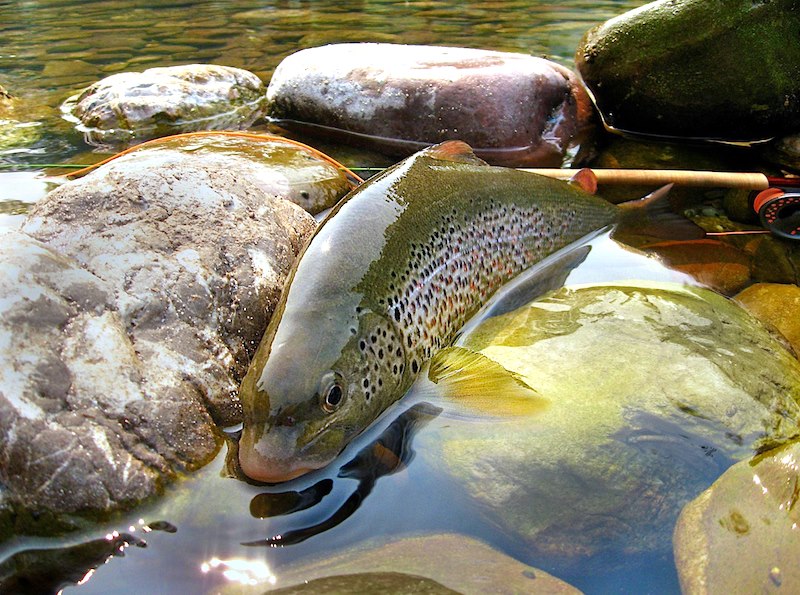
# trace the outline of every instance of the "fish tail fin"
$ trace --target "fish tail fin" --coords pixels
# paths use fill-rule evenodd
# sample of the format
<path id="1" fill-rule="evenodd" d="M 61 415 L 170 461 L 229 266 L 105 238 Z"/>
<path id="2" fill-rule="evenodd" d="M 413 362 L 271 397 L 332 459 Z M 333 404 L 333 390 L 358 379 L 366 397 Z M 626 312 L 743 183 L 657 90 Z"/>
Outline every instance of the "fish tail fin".
<path id="1" fill-rule="evenodd" d="M 544 409 L 549 402 L 532 388 L 517 374 L 508 370 L 497 362 L 478 352 L 462 347 L 454 346 L 442 350 L 431 360 L 428 375 L 429 380 L 438 386 L 440 391 L 448 398 L 470 410 L 494 417 L 514 417 L 534 414 Z"/>
<path id="2" fill-rule="evenodd" d="M 633 200 L 618 205 L 621 210 L 619 229 L 621 234 L 632 233 L 638 236 L 644 236 L 661 239 L 680 240 L 693 240 L 705 237 L 704 230 L 684 216 L 675 212 L 669 203 L 668 196 L 674 184 L 668 184 L 640 199 Z"/>

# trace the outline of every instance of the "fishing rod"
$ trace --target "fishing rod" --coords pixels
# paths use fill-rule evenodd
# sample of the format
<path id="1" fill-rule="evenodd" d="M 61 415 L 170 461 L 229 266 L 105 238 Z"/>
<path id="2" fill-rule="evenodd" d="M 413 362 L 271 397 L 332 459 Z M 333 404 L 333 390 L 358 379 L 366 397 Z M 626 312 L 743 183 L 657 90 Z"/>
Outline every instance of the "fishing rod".
<path id="1" fill-rule="evenodd" d="M 567 181 L 587 171 L 598 185 L 633 185 L 660 186 L 671 184 L 682 186 L 742 189 L 754 191 L 760 191 L 753 201 L 753 209 L 758 215 L 763 226 L 776 236 L 796 241 L 800 239 L 800 191 L 786 191 L 791 188 L 800 188 L 800 177 L 775 177 L 756 172 L 730 172 L 691 170 L 608 169 L 598 168 L 570 169 L 550 168 L 518 168 L 518 170 Z M 358 170 L 378 169 L 376 168 L 352 168 Z"/>
<path id="2" fill-rule="evenodd" d="M 776 236 L 795 241 L 800 240 L 800 191 L 792 191 L 787 189 L 800 188 L 800 177 L 774 177 L 756 172 L 730 172 L 683 170 L 602 169 L 587 168 L 595 177 L 597 184 L 661 185 L 670 184 L 697 187 L 735 188 L 756 191 L 760 191 L 753 200 L 752 207 L 764 227 Z M 525 171 L 558 179 L 566 180 L 583 170 L 553 169 L 539 169 L 521 168 Z"/>

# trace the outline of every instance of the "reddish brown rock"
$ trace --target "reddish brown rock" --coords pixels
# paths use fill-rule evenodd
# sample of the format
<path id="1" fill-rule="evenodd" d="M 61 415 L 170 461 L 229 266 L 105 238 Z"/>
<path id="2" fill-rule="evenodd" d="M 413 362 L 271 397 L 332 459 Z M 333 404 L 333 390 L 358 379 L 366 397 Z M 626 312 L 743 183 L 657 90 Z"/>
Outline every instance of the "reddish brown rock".
<path id="1" fill-rule="evenodd" d="M 288 57 L 276 69 L 267 92 L 269 115 L 286 128 L 363 146 L 398 156 L 405 156 L 427 145 L 453 139 L 463 140 L 473 147 L 477 155 L 491 163 L 516 166 L 560 164 L 566 150 L 589 120 L 591 107 L 588 97 L 571 71 L 555 63 L 528 55 L 462 48 L 366 43 L 331 45 L 303 50 Z"/>
<path id="2" fill-rule="evenodd" d="M 658 255 L 667 265 L 690 275 L 699 282 L 726 295 L 732 295 L 751 282 L 751 265 L 749 256 L 741 250 L 730 244 L 721 241 L 709 239 L 661 242 L 643 247 L 646 251 Z"/>

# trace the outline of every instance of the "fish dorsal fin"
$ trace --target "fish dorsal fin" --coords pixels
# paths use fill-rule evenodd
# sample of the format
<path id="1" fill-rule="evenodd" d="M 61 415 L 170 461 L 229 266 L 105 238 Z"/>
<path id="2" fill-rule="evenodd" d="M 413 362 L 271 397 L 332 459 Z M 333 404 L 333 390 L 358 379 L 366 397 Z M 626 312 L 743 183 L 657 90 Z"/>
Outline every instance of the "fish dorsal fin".
<path id="1" fill-rule="evenodd" d="M 457 140 L 448 141 L 429 147 L 425 150 L 425 154 L 436 159 L 461 163 L 488 165 L 486 162 L 476 156 L 471 148 L 467 143 Z"/>
<path id="2" fill-rule="evenodd" d="M 640 199 L 629 201 L 618 205 L 622 211 L 620 226 L 624 232 L 632 231 L 639 235 L 644 235 L 662 239 L 677 240 L 691 240 L 705 237 L 705 231 L 687 218 L 673 211 L 668 199 L 668 195 L 674 184 L 668 184 Z"/>
<path id="3" fill-rule="evenodd" d="M 514 417 L 534 414 L 544 409 L 549 403 L 517 374 L 508 370 L 500 364 L 480 353 L 463 347 L 453 346 L 439 351 L 431 361 L 428 374 L 429 380 L 438 386 L 444 396 L 465 407 L 476 412 L 494 417 Z"/>
<path id="4" fill-rule="evenodd" d="M 589 194 L 594 195 L 597 191 L 598 183 L 598 179 L 595 173 L 589 168 L 582 168 L 570 178 L 569 183 L 583 190 Z"/>

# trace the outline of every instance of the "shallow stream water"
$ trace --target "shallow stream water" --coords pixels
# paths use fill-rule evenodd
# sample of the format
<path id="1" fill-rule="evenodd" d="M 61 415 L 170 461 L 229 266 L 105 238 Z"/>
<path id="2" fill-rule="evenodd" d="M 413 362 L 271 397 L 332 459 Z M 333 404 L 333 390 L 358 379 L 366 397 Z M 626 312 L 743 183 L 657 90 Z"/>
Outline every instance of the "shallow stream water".
<path id="1" fill-rule="evenodd" d="M 28 205 L 39 199 L 55 183 L 45 178 L 51 164 L 96 162 L 101 157 L 62 119 L 58 108 L 65 98 L 91 83 L 116 72 L 197 62 L 210 62 L 249 69 L 267 81 L 281 59 L 299 49 L 337 42 L 368 41 L 465 46 L 543 55 L 570 67 L 579 39 L 589 27 L 644 3 L 638 0 L 567 0 L 559 3 L 520 0 L 468 2 L 411 0 L 164 1 L 156 4 L 137 0 L 80 2 L 74 0 L 0 1 L 0 85 L 24 100 L 24 107 L 14 114 L 13 142 L 0 143 L 0 226 L 18 226 Z M 411 442 L 417 452 L 408 465 L 376 478 L 338 477 L 339 470 L 419 398 L 413 394 L 346 450 L 332 467 L 282 487 L 253 486 L 227 475 L 225 446 L 213 463 L 167 490 L 164 498 L 86 533 L 51 539 L 20 536 L 0 545 L 1 558 L 31 548 L 54 548 L 87 542 L 118 530 L 147 540 L 147 548 L 128 547 L 125 557 L 114 557 L 67 593 L 215 593 L 242 582 L 261 581 L 264 587 L 286 567 L 299 561 L 323 559 L 373 537 L 452 531 L 477 537 L 523 562 L 547 571 L 588 593 L 672 593 L 680 591 L 669 544 L 672 527 L 664 527 L 664 547 L 655 554 L 601 556 L 565 569 L 556 561 L 531 557 L 523 544 L 482 518 L 472 503 L 418 451 L 459 421 L 442 415 L 419 424 Z M 609 282 L 634 278 L 661 281 L 688 281 L 681 275 L 625 250 L 604 234 L 592 241 L 589 257 L 577 266 L 568 279 L 570 283 Z M 275 547 L 267 539 L 318 525 L 333 517 L 326 531 L 308 531 L 297 544 Z M 264 496 L 295 490 L 310 497 L 312 506 L 282 515 L 276 514 L 293 496 Z M 145 524 L 164 519 L 178 531 L 146 531 Z M 348 500 L 361 489 L 366 492 L 358 507 L 347 509 Z M 343 150 L 347 165 L 359 165 L 358 158 Z"/>

